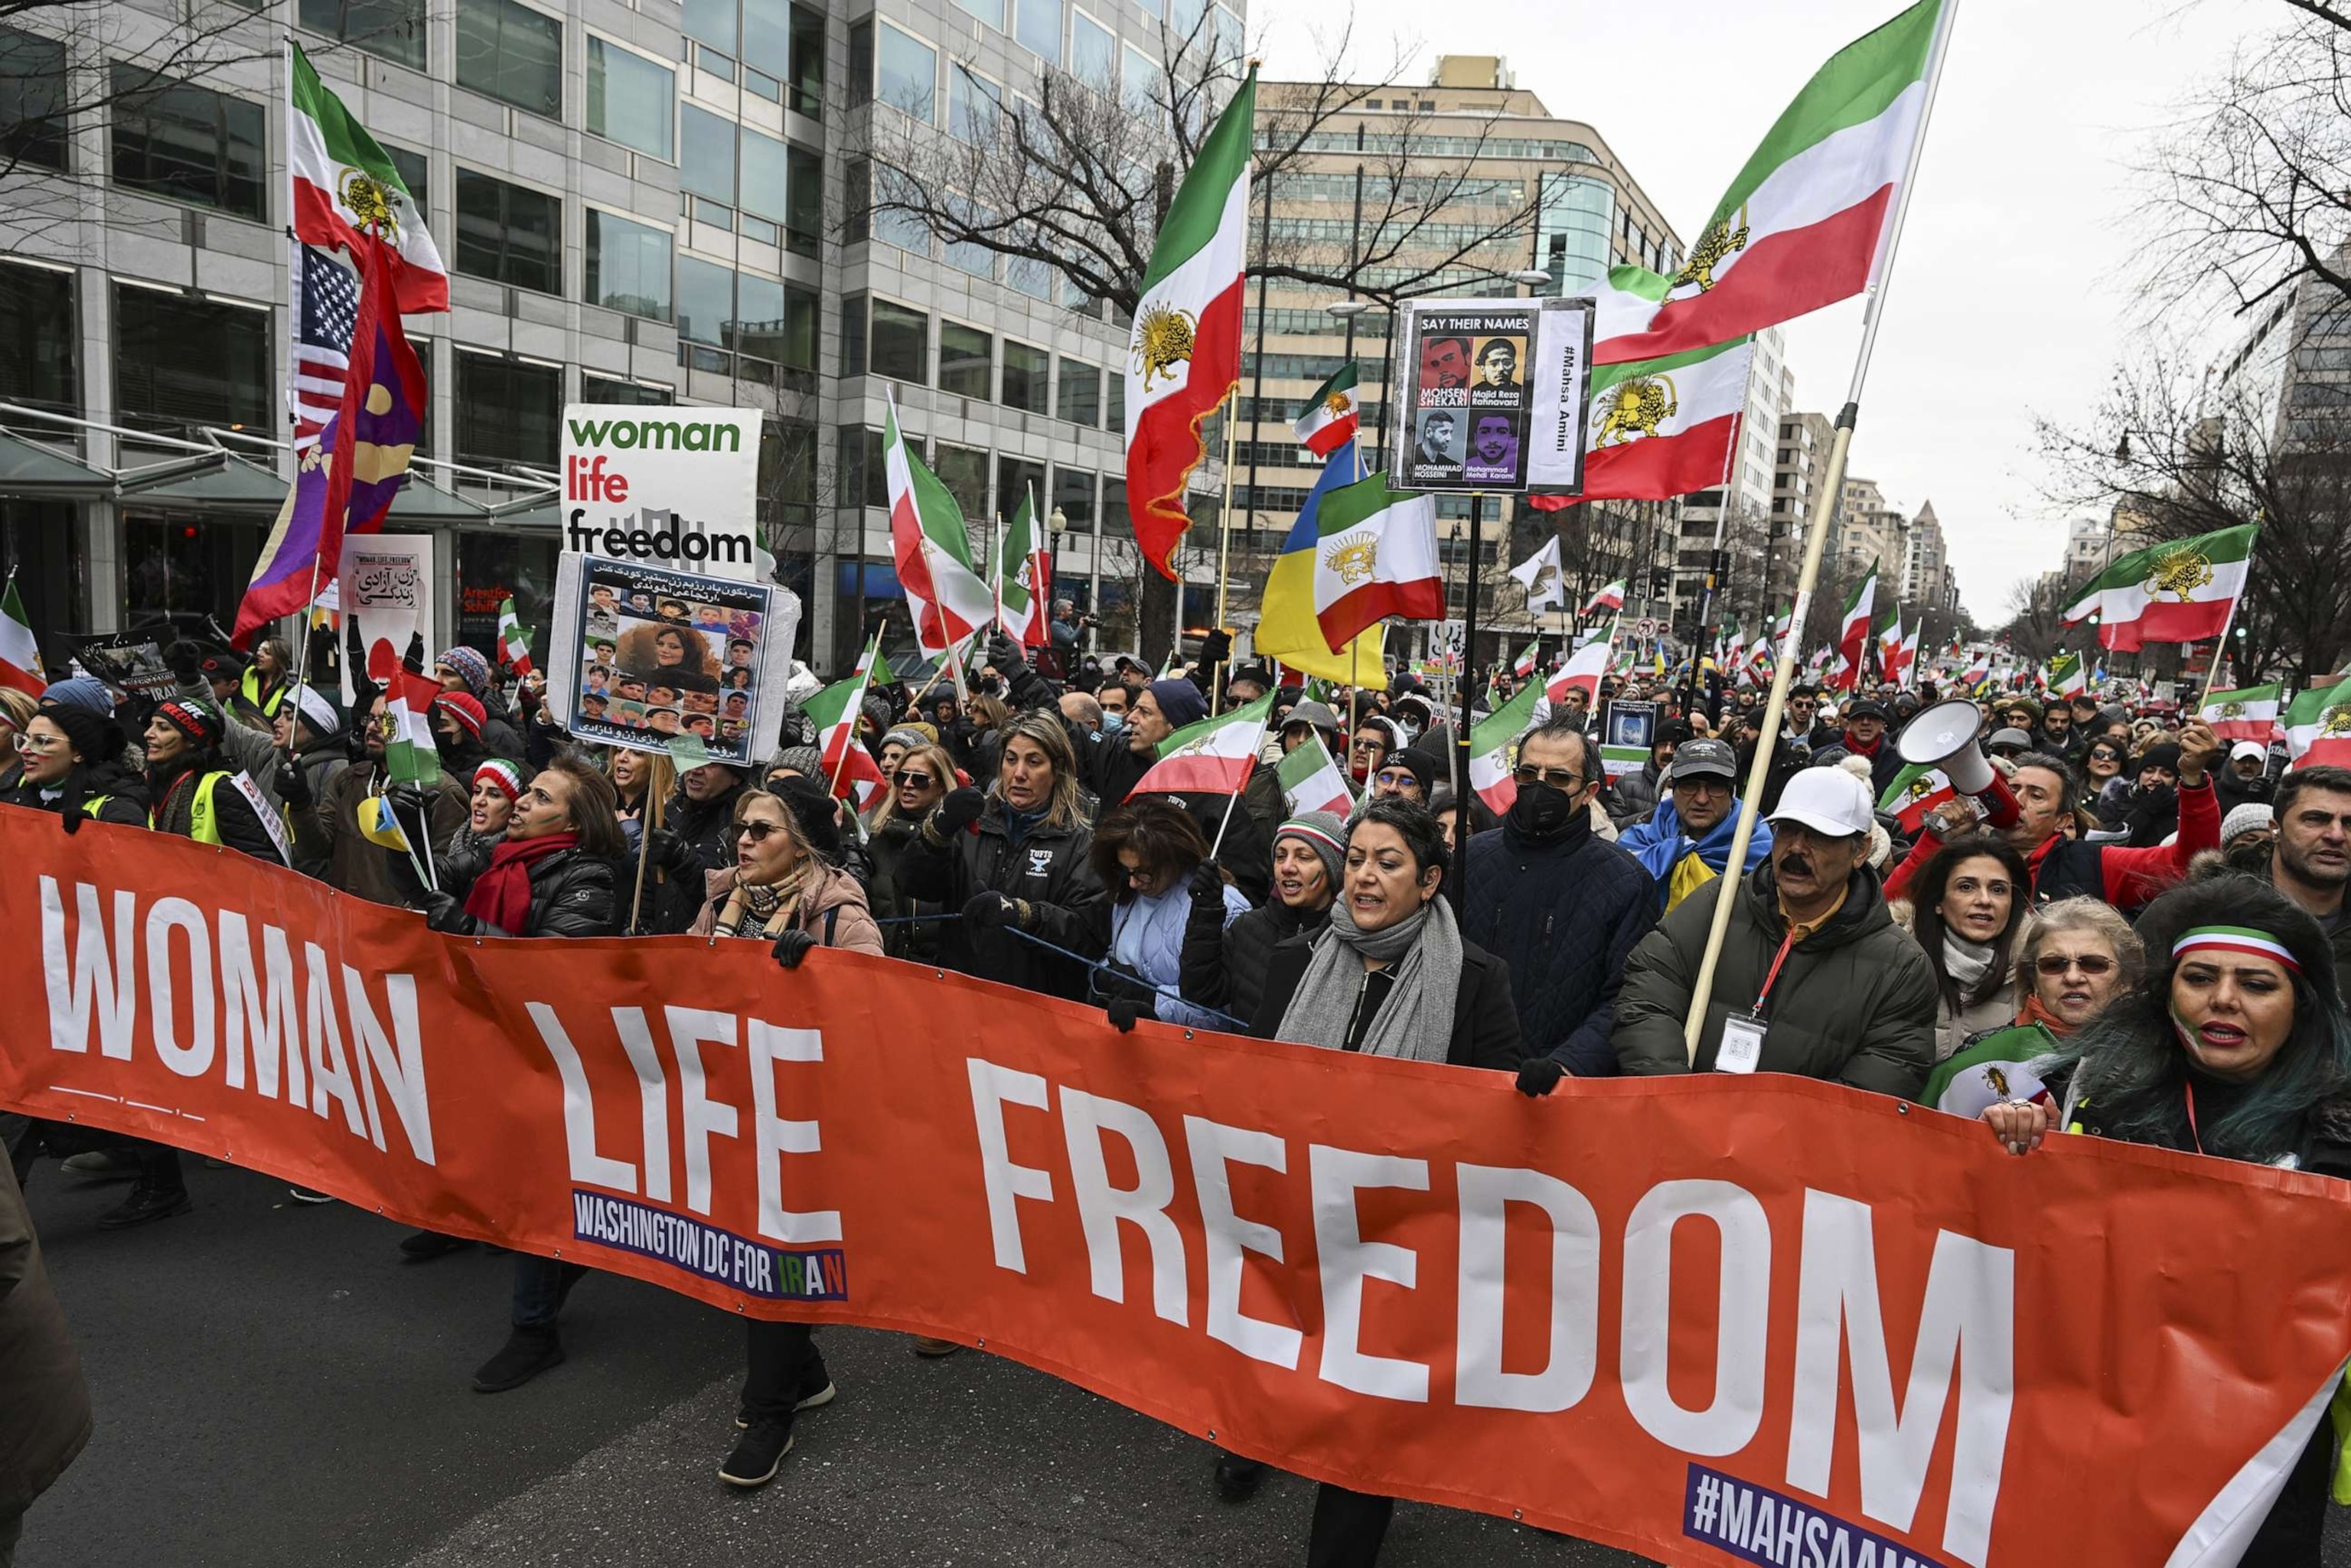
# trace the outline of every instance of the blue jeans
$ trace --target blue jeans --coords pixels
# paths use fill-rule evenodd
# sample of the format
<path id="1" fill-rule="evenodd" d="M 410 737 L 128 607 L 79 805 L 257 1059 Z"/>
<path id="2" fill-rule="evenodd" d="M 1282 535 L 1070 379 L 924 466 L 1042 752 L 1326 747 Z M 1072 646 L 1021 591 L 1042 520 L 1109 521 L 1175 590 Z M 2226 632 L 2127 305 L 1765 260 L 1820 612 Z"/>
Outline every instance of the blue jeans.
<path id="1" fill-rule="evenodd" d="M 589 1271 L 585 1266 L 517 1251 L 512 1298 L 511 1319 L 514 1328 L 553 1328 L 568 1294 Z"/>

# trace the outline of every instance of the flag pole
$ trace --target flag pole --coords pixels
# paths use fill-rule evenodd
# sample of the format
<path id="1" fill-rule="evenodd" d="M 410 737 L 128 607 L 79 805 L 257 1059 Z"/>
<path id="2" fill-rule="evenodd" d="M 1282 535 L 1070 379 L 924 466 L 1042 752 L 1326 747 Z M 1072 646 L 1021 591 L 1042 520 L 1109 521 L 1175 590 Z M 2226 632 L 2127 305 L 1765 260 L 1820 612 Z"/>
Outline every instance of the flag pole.
<path id="1" fill-rule="evenodd" d="M 1224 492 L 1219 509 L 1219 538 L 1217 570 L 1216 614 L 1217 629 L 1222 631 L 1226 624 L 1235 441 L 1238 431 L 1238 379 L 1225 398 L 1225 447 L 1223 469 Z M 1229 664 L 1229 658 L 1218 661 L 1211 674 L 1211 716 L 1220 711 L 1225 681 L 1222 673 Z M 1182 584 L 1179 577 L 1176 587 L 1177 611 L 1176 634 L 1179 646 L 1182 631 Z"/>
<path id="2" fill-rule="evenodd" d="M 878 636 L 877 632 L 860 665 L 859 685 L 852 699 L 852 706 L 861 704 L 865 692 L 869 689 L 873 661 L 878 657 Z M 850 745 L 856 744 L 855 721 L 852 717 L 849 723 L 841 757 L 834 766 L 828 792 L 837 800 L 841 776 L 844 770 Z"/>
<path id="3" fill-rule="evenodd" d="M 295 716 L 288 728 L 288 738 L 284 751 L 288 762 L 292 760 L 296 727 L 300 722 L 301 708 L 300 697 L 306 685 L 311 632 L 310 622 L 315 614 L 321 562 L 315 551 L 308 596 L 301 619 L 302 630 L 293 686 L 290 695 Z M 15 573 L 12 569 L 9 580 L 13 582 Z"/>
<path id="4" fill-rule="evenodd" d="M 1782 638 L 1755 749 L 1715 901 L 1708 934 L 1684 1025 L 1687 1063 L 1694 1069 L 1730 918 L 1737 902 L 1750 843 L 1784 717 L 1786 699 L 1793 679 L 1796 640 L 1806 621 L 1857 420 L 1858 404 L 1870 363 L 1895 257 L 1913 192 L 1959 0 L 1944 0 L 1928 57 L 1921 116 L 1875 271 L 1847 399 L 1837 416 L 1827 469 L 1811 516 L 1789 631 Z"/>
<path id="5" fill-rule="evenodd" d="M 2235 615 L 2244 595 L 2241 590 L 2231 601 L 2209 668 L 2206 685 L 2195 711 L 2196 721 L 2200 721 L 2203 710 L 2209 704 L 2217 684 L 2221 660 L 2227 653 Z M 2251 550 L 2249 547 L 2247 559 L 2250 563 Z M 2085 691 L 2088 687 L 2085 675 Z"/>

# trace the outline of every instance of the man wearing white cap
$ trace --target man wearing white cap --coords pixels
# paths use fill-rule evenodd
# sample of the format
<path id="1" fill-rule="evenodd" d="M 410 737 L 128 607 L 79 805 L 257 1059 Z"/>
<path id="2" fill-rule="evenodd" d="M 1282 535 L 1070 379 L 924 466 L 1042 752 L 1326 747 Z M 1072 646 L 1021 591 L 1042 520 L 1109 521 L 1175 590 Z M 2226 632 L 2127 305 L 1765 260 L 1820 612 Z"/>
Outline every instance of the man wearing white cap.
<path id="1" fill-rule="evenodd" d="M 2212 772 L 2216 803 L 2223 817 L 2242 805 L 2269 803 L 2276 785 L 2268 776 L 2269 747 L 2262 742 L 2248 739 L 2237 741 L 2231 747 L 2226 763 Z"/>
<path id="2" fill-rule="evenodd" d="M 1739 885 L 1694 1063 L 1696 1071 L 1777 1071 L 1828 1080 L 1906 1099 L 1916 1097 L 1933 1064 L 1936 980 L 1922 948 L 1892 923 L 1877 874 L 1867 863 L 1873 813 L 1868 786 L 1844 768 L 1813 767 L 1791 779 L 1770 819 L 1775 835 L 1769 863 Z M 1625 1074 L 1661 1074 L 1692 1071 L 1682 1036 L 1723 882 L 1718 881 L 1686 896 L 1635 948 L 1625 968 L 1611 1042 Z"/>

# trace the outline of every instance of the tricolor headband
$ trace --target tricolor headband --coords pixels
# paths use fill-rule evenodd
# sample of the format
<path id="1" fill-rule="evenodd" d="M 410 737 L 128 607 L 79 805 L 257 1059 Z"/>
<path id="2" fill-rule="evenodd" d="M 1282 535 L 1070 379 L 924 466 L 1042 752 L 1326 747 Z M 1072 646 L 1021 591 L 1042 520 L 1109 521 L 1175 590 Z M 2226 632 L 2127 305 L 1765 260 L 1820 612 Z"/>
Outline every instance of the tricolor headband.
<path id="1" fill-rule="evenodd" d="M 2272 958 L 2298 976 L 2304 968 L 2288 948 L 2274 935 L 2251 927 L 2214 925 L 2193 928 L 2181 935 L 2172 946 L 2171 956 L 2175 962 L 2190 951 L 2208 950 L 2231 951 Z"/>

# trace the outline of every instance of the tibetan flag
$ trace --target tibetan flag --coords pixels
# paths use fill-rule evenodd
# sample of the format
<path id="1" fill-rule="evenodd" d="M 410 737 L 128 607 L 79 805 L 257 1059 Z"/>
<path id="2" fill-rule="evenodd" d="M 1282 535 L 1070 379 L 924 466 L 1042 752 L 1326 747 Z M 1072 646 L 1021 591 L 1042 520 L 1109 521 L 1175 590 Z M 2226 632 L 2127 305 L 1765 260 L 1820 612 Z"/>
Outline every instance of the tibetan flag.
<path id="1" fill-rule="evenodd" d="M 382 690 L 386 703 L 385 715 L 390 729 L 385 747 L 385 776 L 394 784 L 431 785 L 440 778 L 438 752 L 431 729 L 429 712 L 441 689 L 436 680 L 406 671 L 389 640 L 377 639 L 369 649 L 368 666 L 369 678 Z"/>
<path id="2" fill-rule="evenodd" d="M 2283 737 L 2284 732 L 2280 721 L 2282 687 L 2273 684 L 2256 687 L 2209 693 L 2199 715 L 2219 738 L 2231 741 L 2251 740 L 2267 744 Z"/>
<path id="3" fill-rule="evenodd" d="M 1530 684 L 1499 710 L 1472 727 L 1470 740 L 1469 784 L 1473 791 L 1499 816 L 1507 813 L 1516 796 L 1516 784 L 1511 776 L 1512 750 L 1519 739 L 1536 725 L 1536 706 L 1545 689 Z"/>
<path id="4" fill-rule="evenodd" d="M 996 611 L 993 593 L 974 568 L 965 520 L 951 493 L 914 454 L 898 426 L 893 396 L 885 392 L 884 455 L 894 566 L 909 604 L 923 653 L 945 654 L 992 622 Z"/>
<path id="5" fill-rule="evenodd" d="M 1366 689 L 1386 689 L 1383 626 L 1375 623 L 1335 653 L 1325 643 L 1315 610 L 1315 568 L 1319 553 L 1321 510 L 1326 499 L 1359 471 L 1357 448 L 1350 443 L 1332 454 L 1307 497 L 1266 578 L 1254 647 L 1259 653 L 1278 659 L 1288 668 Z"/>
<path id="6" fill-rule="evenodd" d="M 1274 694 L 1270 693 L 1253 702 L 1176 731 L 1160 743 L 1155 762 L 1130 789 L 1129 799 L 1152 792 L 1236 794 L 1244 788 L 1254 767 L 1271 713 Z"/>
<path id="7" fill-rule="evenodd" d="M 1662 500 L 1716 487 L 1723 483 L 1747 399 L 1752 355 L 1751 337 L 1654 359 L 1595 366 L 1592 371 L 1583 491 L 1575 500 Z"/>
<path id="8" fill-rule="evenodd" d="M 291 95 L 287 124 L 294 238 L 309 245 L 360 252 L 363 237 L 380 237 L 386 248 L 386 270 L 401 312 L 413 315 L 449 309 L 447 269 L 425 225 L 423 210 L 403 183 L 388 154 L 321 83 L 299 45 L 288 44 Z"/>
<path id="9" fill-rule="evenodd" d="M 1340 768 L 1317 732 L 1310 729 L 1306 738 L 1284 756 L 1278 767 L 1278 774 L 1290 814 L 1324 810 L 1343 818 L 1353 809 L 1353 796 Z"/>
<path id="10" fill-rule="evenodd" d="M 1954 799 L 1957 792 L 1942 769 L 1914 764 L 1907 765 L 1888 785 L 1877 802 L 1877 810 L 1896 816 L 1907 836 L 1915 838 L 1920 831 L 1926 813 Z"/>
<path id="11" fill-rule="evenodd" d="M 1870 622 L 1878 580 L 1878 564 L 1874 560 L 1871 568 L 1849 595 L 1841 616 L 1838 649 L 1843 662 L 1828 683 L 1831 688 L 1850 691 L 1858 689 L 1864 672 Z"/>
<path id="12" fill-rule="evenodd" d="M 998 545 L 995 591 L 999 607 L 998 619 L 1008 636 L 1024 647 L 1043 647 L 1050 642 L 1050 557 L 1040 538 L 1031 496 L 1025 493 Z"/>
<path id="13" fill-rule="evenodd" d="M 501 602 L 497 634 L 499 657 L 520 676 L 529 676 L 534 668 L 527 632 L 520 621 L 514 599 L 509 595 Z"/>
<path id="14" fill-rule="evenodd" d="M 1947 0 L 1922 0 L 1830 57 L 1783 111 L 1720 200 L 1679 272 L 1668 280 L 1653 274 L 1612 275 L 1610 293 L 1630 297 L 1598 323 L 1593 355 L 1595 368 L 1728 342 L 1860 293 L 1875 283 L 1900 183 L 1924 125 L 1930 68 L 1945 36 Z M 1598 336 L 1638 311 L 1635 300 L 1646 294 L 1657 307 L 1640 330 Z"/>
<path id="15" fill-rule="evenodd" d="M 1254 67 L 1206 138 L 1162 222 L 1142 281 L 1130 340 L 1125 392 L 1126 484 L 1134 537 L 1143 557 L 1164 576 L 1180 580 L 1172 556 L 1191 523 L 1185 508 L 1186 482 L 1206 456 L 1202 425 L 1238 384 L 1256 74 Z"/>
<path id="16" fill-rule="evenodd" d="M 2112 651 L 2137 652 L 2148 643 L 2189 643 L 2220 636 L 2245 587 L 2258 526 L 2249 524 L 2134 552 L 2113 563 L 2074 597 L 2061 614 L 2067 626 L 2096 615 L 2098 643 Z"/>
<path id="17" fill-rule="evenodd" d="M 402 331 L 401 311 L 389 307 L 383 268 L 388 252 L 379 241 L 360 240 L 360 299 L 341 408 L 329 422 L 317 444 L 299 453 L 296 477 L 261 552 L 236 616 L 232 641 L 243 647 L 268 622 L 300 612 L 335 579 L 346 535 L 378 531 L 406 478 L 414 446 L 424 431 L 426 387 L 421 361 Z"/>
<path id="18" fill-rule="evenodd" d="M 853 676 L 830 685 L 808 697 L 801 707 L 817 729 L 826 783 L 836 797 L 854 800 L 861 810 L 886 784 L 876 760 L 857 737 L 856 728 L 873 662 L 870 656 L 861 660 Z"/>
<path id="19" fill-rule="evenodd" d="M 2283 720 L 2292 768 L 2306 766 L 2351 766 L 2351 678 L 2338 684 L 2301 693 L 2289 706 Z"/>
<path id="20" fill-rule="evenodd" d="M 1325 457 L 1357 436 L 1360 414 L 1357 365 L 1349 361 L 1309 396 L 1306 409 L 1292 427 L 1299 442 L 1311 451 Z"/>
<path id="21" fill-rule="evenodd" d="M 47 681 L 36 638 L 12 574 L 0 594 L 0 685 L 16 688 L 37 696 L 47 689 Z"/>
<path id="22" fill-rule="evenodd" d="M 1441 622 L 1446 614 L 1445 590 L 1438 565 L 1434 496 L 1389 490 L 1384 474 L 1379 473 L 1333 490 L 1322 498 L 1318 509 L 1313 584 L 1315 615 L 1327 648 L 1337 651 L 1367 628 L 1390 616 Z"/>

